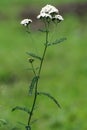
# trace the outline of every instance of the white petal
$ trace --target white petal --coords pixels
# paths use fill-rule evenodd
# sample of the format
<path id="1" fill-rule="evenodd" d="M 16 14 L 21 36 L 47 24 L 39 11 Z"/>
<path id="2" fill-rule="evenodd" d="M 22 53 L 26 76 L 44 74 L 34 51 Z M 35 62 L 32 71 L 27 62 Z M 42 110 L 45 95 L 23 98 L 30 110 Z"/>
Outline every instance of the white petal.
<path id="1" fill-rule="evenodd" d="M 49 18 L 52 19 L 51 15 L 46 13 L 39 13 L 41 14 L 37 16 L 37 19 L 45 18 Z"/>
<path id="2" fill-rule="evenodd" d="M 24 25 L 25 26 L 29 25 L 28 24 L 32 22 L 32 20 L 30 19 L 23 19 L 20 24 Z"/>
<path id="3" fill-rule="evenodd" d="M 46 6 L 42 8 L 40 13 L 48 13 L 49 14 L 54 13 L 58 13 L 59 12 L 58 9 L 51 5 L 46 5 Z"/>
<path id="4" fill-rule="evenodd" d="M 62 16 L 60 15 L 55 15 L 53 18 L 53 20 L 63 21 L 64 20 Z"/>
<path id="5" fill-rule="evenodd" d="M 56 15 L 55 18 L 60 20 L 60 21 L 64 20 L 62 16 L 60 15 Z"/>

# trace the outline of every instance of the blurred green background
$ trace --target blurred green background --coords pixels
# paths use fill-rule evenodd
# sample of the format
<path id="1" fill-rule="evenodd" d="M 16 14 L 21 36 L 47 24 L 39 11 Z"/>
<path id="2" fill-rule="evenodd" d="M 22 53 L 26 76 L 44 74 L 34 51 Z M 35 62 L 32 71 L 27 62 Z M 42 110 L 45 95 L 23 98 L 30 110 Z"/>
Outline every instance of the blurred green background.
<path id="1" fill-rule="evenodd" d="M 47 4 L 52 4 L 60 9 L 60 14 L 64 16 L 64 21 L 59 24 L 56 28 L 52 27 L 52 30 L 50 34 L 50 41 L 54 41 L 56 38 L 67 37 L 66 41 L 56 46 L 49 47 L 45 60 L 42 71 L 41 79 L 39 85 L 39 90 L 51 93 L 55 97 L 56 97 L 61 105 L 62 109 L 58 109 L 56 105 L 47 98 L 42 96 L 38 98 L 37 105 L 35 112 L 34 119 L 39 119 L 36 123 L 32 125 L 33 130 L 77 130 L 87 130 L 87 88 L 86 90 L 87 84 L 87 1 L 85 0 L 35 0 L 29 1 L 31 0 L 4 0 L 0 2 L 0 130 L 20 130 L 18 129 L 24 130 L 24 126 L 20 125 L 20 122 L 27 123 L 28 118 L 27 114 L 20 111 L 11 112 L 11 109 L 16 106 L 25 106 L 30 108 L 32 101 L 33 97 L 28 96 L 28 90 L 29 84 L 32 78 L 32 72 L 27 68 L 30 68 L 30 64 L 28 62 L 28 56 L 25 52 L 33 52 L 39 55 L 43 54 L 42 53 L 44 40 L 45 40 L 45 35 L 37 30 L 41 27 L 40 21 L 36 21 L 36 17 L 39 13 L 40 9 Z M 20 25 L 20 21 L 24 18 L 28 18 L 27 17 L 31 18 L 35 21 L 32 25 L 32 30 L 31 34 L 27 34 L 25 29 Z M 35 63 L 37 67 L 38 65 L 37 60 Z"/>

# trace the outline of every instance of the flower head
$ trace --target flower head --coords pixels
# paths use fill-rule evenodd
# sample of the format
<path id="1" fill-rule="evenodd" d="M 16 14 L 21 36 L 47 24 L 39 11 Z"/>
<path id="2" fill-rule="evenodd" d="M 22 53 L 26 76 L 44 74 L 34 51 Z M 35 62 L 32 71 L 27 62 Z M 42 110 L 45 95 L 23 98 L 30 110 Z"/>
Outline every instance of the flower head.
<path id="1" fill-rule="evenodd" d="M 37 19 L 40 19 L 44 21 L 45 19 L 45 22 L 49 23 L 48 24 L 52 21 L 59 23 L 59 22 L 64 20 L 62 16 L 60 15 L 59 14 L 59 10 L 55 7 L 51 5 L 48 5 L 48 4 L 42 8 L 39 15 L 38 14 Z"/>
<path id="2" fill-rule="evenodd" d="M 30 19 L 25 19 L 23 20 L 22 20 L 20 24 L 26 26 L 27 26 L 33 21 Z"/>
<path id="3" fill-rule="evenodd" d="M 59 22 L 64 20 L 62 16 L 60 15 L 55 15 L 52 19 L 54 22 L 55 20 Z"/>
<path id="4" fill-rule="evenodd" d="M 34 59 L 32 58 L 28 58 L 28 60 L 30 63 L 34 62 Z"/>
<path id="5" fill-rule="evenodd" d="M 40 13 L 37 17 L 37 19 L 52 19 L 52 16 L 49 14 L 42 12 L 44 13 Z"/>
<path id="6" fill-rule="evenodd" d="M 50 5 L 46 5 L 45 8 L 44 6 L 40 12 L 41 13 L 54 14 L 58 14 L 59 13 L 58 8 L 57 10 L 54 6 Z"/>

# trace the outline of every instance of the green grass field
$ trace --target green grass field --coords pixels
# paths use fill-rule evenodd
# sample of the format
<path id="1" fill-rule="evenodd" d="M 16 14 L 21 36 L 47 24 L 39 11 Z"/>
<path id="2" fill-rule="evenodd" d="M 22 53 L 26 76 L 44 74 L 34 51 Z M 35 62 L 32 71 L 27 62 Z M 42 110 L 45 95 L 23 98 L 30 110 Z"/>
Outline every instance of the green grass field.
<path id="1" fill-rule="evenodd" d="M 37 104 L 35 111 L 34 119 L 39 119 L 36 123 L 31 126 L 33 130 L 74 130 L 87 130 L 87 89 L 86 90 L 87 82 L 87 24 L 84 20 L 80 20 L 77 16 L 73 16 L 65 15 L 64 20 L 56 29 L 52 28 L 52 32 L 50 34 L 50 40 L 54 41 L 56 38 L 67 37 L 66 41 L 58 45 L 53 46 L 48 48 L 48 51 L 44 63 L 41 75 L 41 79 L 39 83 L 39 90 L 48 92 L 56 98 L 57 98 L 62 108 L 58 109 L 56 105 L 44 96 L 38 97 Z M 6 19 L 0 19 L 0 130 L 24 130 L 24 126 L 20 125 L 20 121 L 26 124 L 28 119 L 27 114 L 20 111 L 11 112 L 12 108 L 16 106 L 25 106 L 30 108 L 32 101 L 33 96 L 28 96 L 28 90 L 29 84 L 32 78 L 32 72 L 27 69 L 31 67 L 28 62 L 28 56 L 25 52 L 33 52 L 41 56 L 43 48 L 43 45 L 45 38 L 44 34 L 38 31 L 32 30 L 31 34 L 27 34 L 24 29 L 20 24 L 21 18 L 17 17 L 21 8 L 22 8 L 24 4 L 28 3 L 29 0 L 24 1 L 24 0 L 18 1 L 20 2 L 8 0 L 10 1 L 0 1 L 1 13 L 6 15 Z M 39 8 L 41 8 L 40 5 L 48 3 L 44 1 L 45 2 L 40 3 Z M 2 120 L 6 120 L 6 123 L 2 124 Z M 56 4 L 57 0 L 50 2 Z M 38 66 L 38 60 L 34 63 Z M 34 0 L 29 3 L 33 5 Z M 63 0 L 58 2 L 63 3 L 65 2 Z M 66 1 L 69 2 L 69 0 Z"/>

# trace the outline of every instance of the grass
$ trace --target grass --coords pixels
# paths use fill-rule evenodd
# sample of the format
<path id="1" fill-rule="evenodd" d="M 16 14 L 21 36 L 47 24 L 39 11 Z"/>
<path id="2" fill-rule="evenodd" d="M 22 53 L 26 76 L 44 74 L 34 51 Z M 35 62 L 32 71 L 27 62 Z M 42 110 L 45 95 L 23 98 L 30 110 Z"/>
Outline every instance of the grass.
<path id="1" fill-rule="evenodd" d="M 87 109 L 86 111 L 87 106 L 86 101 L 87 103 L 86 91 L 87 81 L 86 76 L 87 78 L 87 59 L 86 61 L 87 53 L 87 46 L 86 42 L 87 32 L 87 23 L 82 21 L 75 16 L 64 16 L 65 21 L 61 23 L 59 27 L 58 27 L 50 34 L 51 38 L 50 40 L 54 40 L 57 36 L 59 38 L 62 36 L 67 37 L 67 41 L 63 43 L 56 46 L 49 47 L 42 71 L 42 75 L 41 80 L 39 84 L 39 90 L 48 92 L 52 94 L 53 96 L 57 98 L 63 109 L 58 109 L 56 105 L 48 99 L 44 97 L 39 97 L 37 103 L 37 107 L 35 111 L 35 119 L 39 118 L 36 123 L 32 125 L 33 129 L 37 129 L 56 130 L 60 129 L 61 130 L 86 130 L 87 128 L 86 120 L 87 114 Z M 30 34 L 30 36 L 26 33 L 19 23 L 21 19 L 16 19 L 12 17 L 10 20 L 2 21 L 0 23 L 0 119 L 6 120 L 7 124 L 5 125 L 1 125 L 0 128 L 2 130 L 6 130 L 18 127 L 22 130 L 24 128 L 18 122 L 26 123 L 28 117 L 25 113 L 18 111 L 11 113 L 11 109 L 17 105 L 22 106 L 31 107 L 32 97 L 28 97 L 28 89 L 29 83 L 32 77 L 32 72 L 26 69 L 30 67 L 27 59 L 28 57 L 26 53 L 28 51 L 33 51 L 39 55 L 42 51 L 43 47 L 44 34 L 38 31 Z M 0 1 L 3 2 L 5 1 Z M 9 8 L 9 3 L 8 6 Z"/>

